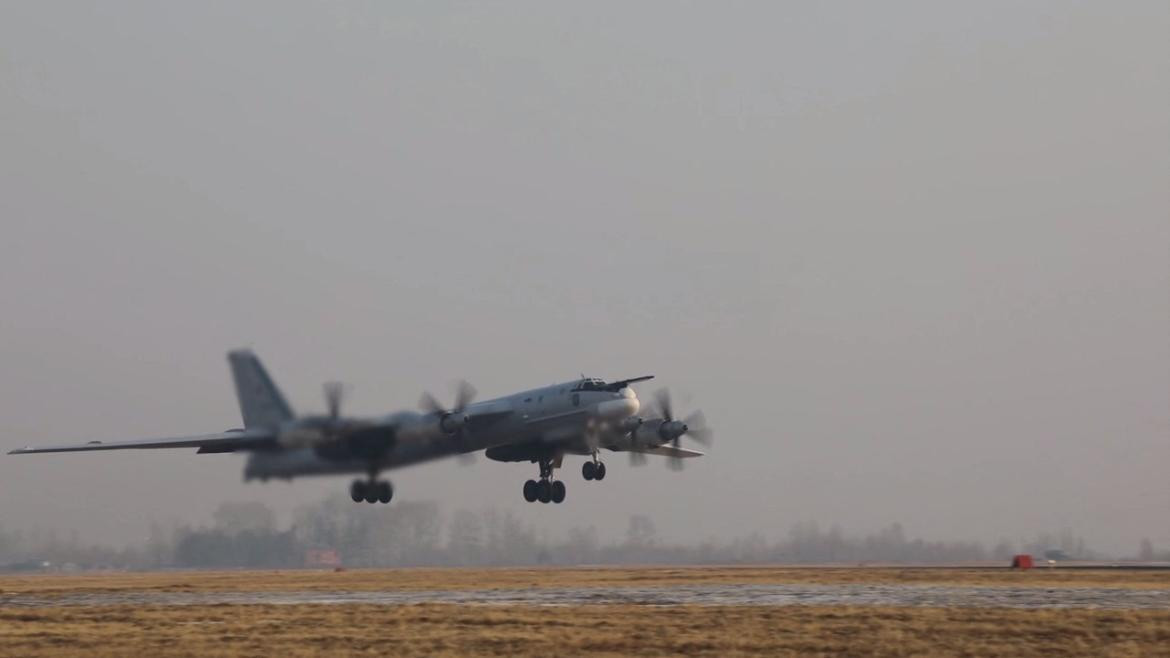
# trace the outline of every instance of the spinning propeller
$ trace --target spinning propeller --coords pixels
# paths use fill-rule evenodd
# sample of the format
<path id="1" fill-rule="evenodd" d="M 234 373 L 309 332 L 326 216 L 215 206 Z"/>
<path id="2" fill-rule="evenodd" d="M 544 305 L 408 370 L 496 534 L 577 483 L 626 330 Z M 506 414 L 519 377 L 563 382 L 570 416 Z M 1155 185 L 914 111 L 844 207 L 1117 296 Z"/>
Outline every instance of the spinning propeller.
<path id="1" fill-rule="evenodd" d="M 454 406 L 449 410 L 443 407 L 441 403 L 429 392 L 424 392 L 420 400 L 419 405 L 422 410 L 439 416 L 439 427 L 447 434 L 454 435 L 462 431 L 467 422 L 468 418 L 464 412 L 474 399 L 477 393 L 476 389 L 467 380 L 460 380 L 457 385 Z M 474 453 L 462 453 L 457 456 L 465 464 L 474 461 Z"/>
<path id="2" fill-rule="evenodd" d="M 634 467 L 639 467 L 645 464 L 647 460 L 646 456 L 644 453 L 632 450 L 628 453 L 629 457 L 629 464 Z"/>
<path id="3" fill-rule="evenodd" d="M 336 381 L 327 382 L 323 385 L 328 411 L 330 421 L 335 423 L 339 419 L 340 415 L 341 404 L 344 396 L 344 383 Z"/>
<path id="4" fill-rule="evenodd" d="M 440 416 L 442 429 L 450 434 L 459 430 L 467 420 L 463 412 L 469 406 L 476 395 L 476 389 L 464 379 L 457 384 L 455 402 L 453 408 L 447 410 L 430 392 L 424 392 L 419 403 L 420 408 L 427 412 Z"/>
<path id="5" fill-rule="evenodd" d="M 670 392 L 666 388 L 657 390 L 655 397 L 656 408 L 664 421 L 659 428 L 659 435 L 674 447 L 679 449 L 681 437 L 685 435 L 705 446 L 710 446 L 713 439 L 713 433 L 706 423 L 705 415 L 701 411 L 697 410 L 688 415 L 681 421 L 675 420 Z M 669 465 L 674 470 L 680 470 L 684 467 L 682 458 L 676 456 L 670 458 Z"/>
<path id="6" fill-rule="evenodd" d="M 331 381 L 323 385 L 328 414 L 307 416 L 280 429 L 278 439 L 282 444 L 297 447 L 306 446 L 321 446 L 336 443 L 346 429 L 346 422 L 341 417 L 341 406 L 344 395 L 344 386 L 341 382 Z"/>

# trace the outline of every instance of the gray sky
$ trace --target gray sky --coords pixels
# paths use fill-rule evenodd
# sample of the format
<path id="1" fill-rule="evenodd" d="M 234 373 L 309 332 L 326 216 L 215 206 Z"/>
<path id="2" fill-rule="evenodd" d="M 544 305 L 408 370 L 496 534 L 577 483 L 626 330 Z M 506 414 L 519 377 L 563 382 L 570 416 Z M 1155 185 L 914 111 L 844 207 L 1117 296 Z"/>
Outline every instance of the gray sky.
<path id="1" fill-rule="evenodd" d="M 571 462 L 565 506 L 524 504 L 519 486 L 536 468 L 480 460 L 473 469 L 446 462 L 394 473 L 399 499 L 508 508 L 553 532 L 592 523 L 608 538 L 620 535 L 631 512 L 652 514 L 664 536 L 685 540 L 761 531 L 774 538 L 806 518 L 862 531 L 900 520 L 913 535 L 993 541 L 1071 527 L 1099 549 L 1134 553 L 1142 535 L 1170 547 L 1170 3 L 1049 2 L 561 3 L 0 3 L 0 444 L 6 449 L 28 444 L 219 431 L 240 424 L 223 354 L 231 347 L 254 346 L 298 410 L 322 410 L 320 382 L 339 378 L 353 385 L 347 411 L 373 414 L 413 406 L 424 388 L 449 397 L 448 382 L 466 376 L 485 397 L 586 373 L 609 378 L 652 373 L 705 412 L 718 433 L 714 453 L 677 475 L 658 462 L 636 471 L 615 455 L 604 484 L 585 483 Z M 0 525 L 76 529 L 87 539 L 116 542 L 141 538 L 150 519 L 204 521 L 222 500 L 261 500 L 282 511 L 347 487 L 347 477 L 244 486 L 240 458 L 167 451 L 0 458 Z"/>

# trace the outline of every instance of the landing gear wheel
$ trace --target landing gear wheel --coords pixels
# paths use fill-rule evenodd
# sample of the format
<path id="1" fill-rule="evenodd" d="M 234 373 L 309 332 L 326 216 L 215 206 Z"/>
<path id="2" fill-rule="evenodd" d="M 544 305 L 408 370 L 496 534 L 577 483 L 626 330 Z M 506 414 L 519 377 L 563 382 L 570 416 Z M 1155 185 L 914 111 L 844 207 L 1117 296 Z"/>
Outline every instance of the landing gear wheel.
<path id="1" fill-rule="evenodd" d="M 582 467 L 582 475 L 585 480 L 595 480 L 597 469 L 597 464 L 591 461 L 586 461 Z"/>
<path id="2" fill-rule="evenodd" d="M 593 479 L 599 481 L 604 479 L 606 472 L 606 468 L 604 463 L 598 462 L 594 471 Z"/>
<path id="3" fill-rule="evenodd" d="M 355 502 L 361 502 L 365 499 L 366 493 L 366 483 L 362 480 L 354 480 L 351 485 L 350 489 L 351 499 Z"/>
<path id="4" fill-rule="evenodd" d="M 381 481 L 375 488 L 377 492 L 377 500 L 381 503 L 385 504 L 390 502 L 393 496 L 393 485 L 388 481 Z"/>
<path id="5" fill-rule="evenodd" d="M 551 489 L 550 496 L 553 503 L 559 504 L 564 501 L 566 493 L 566 488 L 564 483 L 558 480 L 551 483 Z"/>
<path id="6" fill-rule="evenodd" d="M 548 480 L 542 480 L 538 485 L 538 499 L 541 503 L 548 504 L 551 500 L 551 486 Z"/>
<path id="7" fill-rule="evenodd" d="M 538 483 L 533 480 L 527 480 L 524 485 L 523 490 L 524 499 L 528 502 L 531 503 L 536 501 L 538 497 Z"/>

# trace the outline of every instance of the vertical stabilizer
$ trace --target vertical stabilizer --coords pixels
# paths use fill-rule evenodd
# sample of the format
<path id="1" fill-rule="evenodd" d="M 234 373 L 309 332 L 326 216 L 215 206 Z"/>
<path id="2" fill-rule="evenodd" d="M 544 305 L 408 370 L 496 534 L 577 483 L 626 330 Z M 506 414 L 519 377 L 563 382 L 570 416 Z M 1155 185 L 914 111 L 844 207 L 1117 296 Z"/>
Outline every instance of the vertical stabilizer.
<path id="1" fill-rule="evenodd" d="M 255 354 L 248 350 L 234 350 L 228 355 L 245 428 L 274 428 L 289 420 L 294 419 L 294 415 L 286 400 L 274 383 Z"/>

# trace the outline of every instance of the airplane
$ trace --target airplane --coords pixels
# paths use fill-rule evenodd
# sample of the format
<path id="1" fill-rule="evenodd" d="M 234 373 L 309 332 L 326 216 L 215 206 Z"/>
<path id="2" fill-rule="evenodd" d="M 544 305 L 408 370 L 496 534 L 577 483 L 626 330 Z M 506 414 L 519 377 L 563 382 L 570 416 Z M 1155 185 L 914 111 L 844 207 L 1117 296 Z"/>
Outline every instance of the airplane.
<path id="1" fill-rule="evenodd" d="M 15 449 L 8 454 L 28 454 L 135 449 L 196 448 L 198 454 L 247 453 L 244 480 L 291 479 L 298 476 L 361 473 L 366 477 L 353 480 L 349 493 L 354 502 L 389 503 L 395 493 L 390 480 L 378 480 L 379 472 L 454 455 L 466 457 L 482 450 L 490 460 L 505 462 L 530 462 L 539 465 L 539 478 L 525 481 L 522 495 L 527 502 L 562 503 L 566 495 L 565 483 L 553 476 L 567 454 L 586 456 L 581 472 L 585 480 L 603 481 L 607 468 L 599 456 L 602 450 L 629 453 L 632 465 L 643 464 L 646 455 L 666 456 L 672 468 L 681 469 L 682 460 L 705 454 L 679 445 L 684 435 L 708 446 L 713 435 L 700 411 L 676 420 L 668 390 L 657 391 L 653 417 L 639 417 L 642 405 L 630 385 L 652 379 L 652 375 L 612 381 L 586 377 L 475 403 L 476 389 L 466 382 L 459 383 L 453 406 L 446 408 L 430 393 L 423 393 L 419 411 L 400 411 L 372 419 L 341 416 L 342 386 L 334 382 L 325 385 L 328 414 L 297 416 L 251 349 L 229 351 L 228 358 L 245 427 L 214 434 L 117 442 L 91 441 L 81 444 Z"/>

